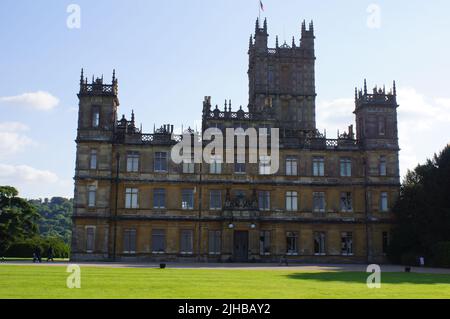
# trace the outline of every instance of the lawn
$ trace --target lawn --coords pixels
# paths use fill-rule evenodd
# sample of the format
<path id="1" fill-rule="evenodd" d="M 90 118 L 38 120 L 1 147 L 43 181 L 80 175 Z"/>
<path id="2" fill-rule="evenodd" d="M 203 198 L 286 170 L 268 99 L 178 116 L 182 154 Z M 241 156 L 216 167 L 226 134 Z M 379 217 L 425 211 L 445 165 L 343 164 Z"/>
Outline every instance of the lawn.
<path id="1" fill-rule="evenodd" d="M 274 298 L 278 299 L 297 298 L 450 298 L 450 275 L 406 273 L 382 273 L 382 285 L 380 289 L 369 289 L 366 285 L 367 272 L 301 272 L 294 270 L 188 269 L 111 268 L 107 267 L 81 267 L 81 289 L 70 289 L 65 286 L 68 274 L 63 266 L 29 266 L 0 265 L 0 298 L 182 298 Z"/>

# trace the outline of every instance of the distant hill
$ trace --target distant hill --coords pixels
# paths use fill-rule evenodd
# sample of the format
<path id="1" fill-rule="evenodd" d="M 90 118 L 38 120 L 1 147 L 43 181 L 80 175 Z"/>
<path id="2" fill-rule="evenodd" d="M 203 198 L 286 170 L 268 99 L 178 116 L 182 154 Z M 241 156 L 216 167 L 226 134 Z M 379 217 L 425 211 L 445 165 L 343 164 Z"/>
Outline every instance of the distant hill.
<path id="1" fill-rule="evenodd" d="M 73 199 L 69 199 L 60 197 L 53 197 L 50 199 L 41 199 L 29 200 L 29 202 L 33 204 L 42 218 L 38 223 L 41 236 L 46 237 L 59 237 L 63 239 L 66 244 L 70 244 L 71 238 L 72 223 Z"/>

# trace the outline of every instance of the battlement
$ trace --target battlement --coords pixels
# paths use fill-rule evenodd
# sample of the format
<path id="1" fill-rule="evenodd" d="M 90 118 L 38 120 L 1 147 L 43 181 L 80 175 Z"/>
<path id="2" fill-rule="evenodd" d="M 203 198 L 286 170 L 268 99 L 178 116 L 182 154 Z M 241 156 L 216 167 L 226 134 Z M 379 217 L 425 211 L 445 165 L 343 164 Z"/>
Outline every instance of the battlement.
<path id="1" fill-rule="evenodd" d="M 114 96 L 118 96 L 118 82 L 115 76 L 115 70 L 113 70 L 112 80 L 111 84 L 104 84 L 103 74 L 99 79 L 99 77 L 95 78 L 93 74 L 91 83 L 88 83 L 88 77 L 84 78 L 84 71 L 85 70 L 81 69 L 80 84 L 80 88 L 79 95 L 95 95 Z"/>
<path id="2" fill-rule="evenodd" d="M 356 108 L 369 104 L 374 105 L 389 105 L 394 107 L 398 107 L 397 100 L 396 85 L 394 80 L 393 87 L 387 93 L 384 85 L 383 88 L 374 87 L 372 93 L 368 93 L 366 80 L 364 80 L 364 85 L 363 89 L 357 90 L 359 89 L 355 88 L 355 102 Z"/>

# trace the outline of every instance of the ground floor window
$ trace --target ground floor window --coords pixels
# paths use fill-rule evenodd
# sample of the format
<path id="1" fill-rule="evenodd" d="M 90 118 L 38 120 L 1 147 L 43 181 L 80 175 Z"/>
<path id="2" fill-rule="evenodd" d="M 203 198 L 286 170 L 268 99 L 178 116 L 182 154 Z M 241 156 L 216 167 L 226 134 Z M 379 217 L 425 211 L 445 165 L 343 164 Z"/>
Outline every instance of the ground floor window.
<path id="1" fill-rule="evenodd" d="M 92 252 L 94 251 L 95 237 L 95 227 L 93 226 L 87 226 L 86 229 L 86 252 Z"/>
<path id="2" fill-rule="evenodd" d="M 294 255 L 298 254 L 298 233 L 296 232 L 287 232 L 287 237 L 286 235 L 287 243 L 287 254 L 290 255 Z"/>
<path id="3" fill-rule="evenodd" d="M 353 255 L 353 236 L 352 232 L 342 232 L 341 235 L 341 254 L 344 255 Z"/>
<path id="4" fill-rule="evenodd" d="M 135 253 L 136 251 L 136 230 L 134 229 L 125 229 L 123 233 L 123 252 L 126 253 Z"/>
<path id="5" fill-rule="evenodd" d="M 192 254 L 193 252 L 193 231 L 191 230 L 182 230 L 180 236 L 180 252 L 184 254 Z"/>
<path id="6" fill-rule="evenodd" d="M 314 254 L 317 255 L 325 255 L 326 253 L 326 248 L 325 243 L 326 236 L 325 232 L 314 232 Z"/>
<path id="7" fill-rule="evenodd" d="M 221 231 L 215 230 L 211 230 L 213 231 L 209 231 L 208 237 L 208 244 L 209 254 L 220 254 L 221 252 Z"/>
<path id="8" fill-rule="evenodd" d="M 153 229 L 152 232 L 152 252 L 155 253 L 164 253 L 165 251 L 165 230 L 157 229 Z"/>
<path id="9" fill-rule="evenodd" d="M 389 242 L 389 236 L 388 232 L 382 232 L 382 252 L 383 254 L 387 254 Z"/>
<path id="10" fill-rule="evenodd" d="M 270 254 L 270 231 L 261 231 L 260 234 L 260 255 L 266 255 Z"/>

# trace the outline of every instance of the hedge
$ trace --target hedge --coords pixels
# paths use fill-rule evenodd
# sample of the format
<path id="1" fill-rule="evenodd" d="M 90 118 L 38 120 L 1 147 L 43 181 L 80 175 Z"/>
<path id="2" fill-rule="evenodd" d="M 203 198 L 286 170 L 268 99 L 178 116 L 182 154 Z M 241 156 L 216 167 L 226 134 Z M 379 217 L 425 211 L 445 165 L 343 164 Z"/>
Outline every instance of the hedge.
<path id="1" fill-rule="evenodd" d="M 68 258 L 70 254 L 70 248 L 61 238 L 57 237 L 50 237 L 46 238 L 38 237 L 33 237 L 35 238 L 26 239 L 16 243 L 12 244 L 5 253 L 5 257 L 11 257 L 32 258 L 37 245 L 40 250 L 42 258 L 48 257 L 47 254 L 49 247 L 53 247 L 53 257 L 58 258 Z"/>

